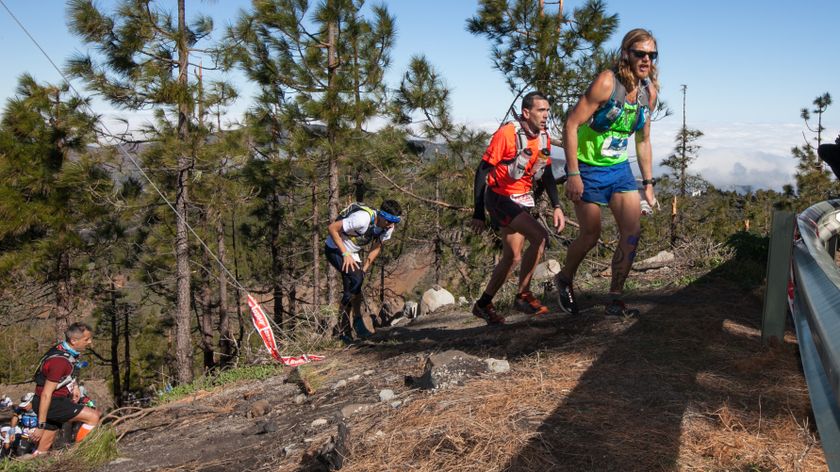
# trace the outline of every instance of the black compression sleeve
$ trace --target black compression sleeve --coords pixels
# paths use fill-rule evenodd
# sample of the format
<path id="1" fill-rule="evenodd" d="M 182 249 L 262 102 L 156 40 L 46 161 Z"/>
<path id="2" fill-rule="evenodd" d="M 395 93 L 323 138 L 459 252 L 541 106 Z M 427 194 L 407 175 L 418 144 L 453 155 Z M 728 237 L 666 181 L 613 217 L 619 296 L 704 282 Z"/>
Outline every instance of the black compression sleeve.
<path id="1" fill-rule="evenodd" d="M 486 187 L 486 180 L 489 173 L 493 166 L 492 166 L 482 159 L 477 167 L 474 182 L 474 211 L 473 218 L 484 221 L 485 220 L 484 205 L 484 194 Z"/>
<path id="2" fill-rule="evenodd" d="M 557 185 L 553 173 L 551 165 L 547 165 L 543 173 L 541 181 L 543 185 L 551 203 L 553 208 L 559 207 L 559 198 L 557 189 Z"/>

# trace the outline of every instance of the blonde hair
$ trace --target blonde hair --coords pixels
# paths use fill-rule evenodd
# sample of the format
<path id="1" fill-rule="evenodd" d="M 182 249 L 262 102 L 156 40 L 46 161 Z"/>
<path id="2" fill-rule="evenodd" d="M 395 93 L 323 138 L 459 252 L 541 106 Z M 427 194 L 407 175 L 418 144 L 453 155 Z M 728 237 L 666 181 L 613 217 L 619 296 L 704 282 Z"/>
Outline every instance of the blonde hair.
<path id="1" fill-rule="evenodd" d="M 636 80 L 632 71 L 630 62 L 629 51 L 635 43 L 651 40 L 658 51 L 658 46 L 656 40 L 650 31 L 641 28 L 637 28 L 628 32 L 622 40 L 618 63 L 616 67 L 616 75 L 621 82 L 625 89 L 629 91 L 636 87 Z M 649 78 L 651 83 L 656 90 L 659 90 L 658 73 L 656 62 L 651 61 Z"/>

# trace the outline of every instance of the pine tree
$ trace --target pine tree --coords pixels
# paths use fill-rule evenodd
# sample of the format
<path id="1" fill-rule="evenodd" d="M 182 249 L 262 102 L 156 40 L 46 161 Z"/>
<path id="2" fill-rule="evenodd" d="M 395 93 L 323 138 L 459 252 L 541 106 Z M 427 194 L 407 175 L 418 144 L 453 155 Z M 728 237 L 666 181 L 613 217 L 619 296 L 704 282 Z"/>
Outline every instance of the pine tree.
<path id="1" fill-rule="evenodd" d="M 273 142 L 264 141 L 263 156 L 279 160 L 295 160 L 294 167 L 304 169 L 313 179 L 304 186 L 310 188 L 325 179 L 329 222 L 335 220 L 341 205 L 340 166 L 349 158 L 348 143 L 362 135 L 361 125 L 378 112 L 384 97 L 383 74 L 390 62 L 389 55 L 393 40 L 393 19 L 384 6 L 371 7 L 369 20 L 361 15 L 362 3 L 349 0 L 329 0 L 311 8 L 308 2 L 274 0 L 254 2 L 252 11 L 243 14 L 229 32 L 228 62 L 239 66 L 261 89 L 255 114 L 272 137 Z M 275 290 L 281 276 L 278 272 L 286 273 L 290 270 L 278 260 L 274 264 Z M 313 242 L 311 262 L 317 260 L 312 279 L 316 281 L 320 258 Z M 322 231 L 322 221 L 311 221 L 312 241 L 316 238 L 314 231 Z M 309 216 L 317 214 L 318 201 L 312 201 Z M 333 283 L 328 283 L 329 302 L 334 300 Z M 310 200 L 317 200 L 318 192 L 309 194 Z M 270 220 L 265 224 L 276 227 L 277 220 Z M 278 210 L 271 214 L 276 218 L 284 213 Z M 282 315 L 275 305 L 275 318 Z"/>
<path id="2" fill-rule="evenodd" d="M 116 106 L 133 111 L 154 107 L 159 121 L 172 116 L 172 125 L 154 135 L 158 143 L 166 142 L 169 152 L 174 154 L 176 169 L 172 185 L 177 214 L 175 242 L 177 282 L 175 320 L 175 362 L 176 378 L 179 383 L 187 383 L 193 380 L 193 362 L 191 332 L 191 279 L 189 261 L 188 221 L 190 175 L 199 141 L 191 137 L 190 129 L 194 119 L 196 87 L 189 79 L 189 66 L 200 67 L 190 62 L 191 55 L 198 54 L 197 45 L 212 32 L 213 22 L 209 17 L 201 16 L 187 25 L 185 0 L 178 0 L 176 13 L 161 10 L 152 0 L 121 0 L 113 14 L 105 14 L 90 0 L 70 0 L 68 4 L 70 30 L 98 51 L 96 56 L 78 55 L 70 60 L 67 67 L 70 74 L 85 81 L 88 87 Z M 213 50 L 209 45 L 204 51 Z"/>
<path id="3" fill-rule="evenodd" d="M 94 219 L 107 210 L 102 197 L 109 194 L 112 183 L 105 171 L 87 152 L 87 145 L 93 141 L 97 117 L 88 113 L 88 100 L 68 95 L 68 85 L 39 84 L 28 74 L 19 79 L 16 95 L 8 101 L 0 123 L 0 173 L 3 177 L 0 187 L 0 274 L 13 280 L 21 272 L 35 273 L 35 281 L 48 287 L 55 306 L 52 311 L 58 337 L 75 318 L 78 280 L 74 275 L 82 261 L 81 253 L 85 245 L 81 233 Z"/>
<path id="4" fill-rule="evenodd" d="M 607 13 L 605 1 L 589 0 L 573 10 L 570 15 L 563 11 L 563 2 L 558 2 L 558 7 L 551 7 L 541 0 L 480 0 L 477 14 L 467 21 L 467 30 L 473 34 L 486 37 L 492 44 L 493 66 L 502 73 L 511 92 L 518 97 L 531 90 L 539 90 L 549 95 L 552 103 L 552 118 L 558 128 L 562 127 L 567 106 L 575 103 L 595 76 L 607 63 L 609 57 L 602 47 L 618 27 L 618 15 Z"/>
<path id="5" fill-rule="evenodd" d="M 676 187 L 672 205 L 671 235 L 670 237 L 672 246 L 676 244 L 682 230 L 682 222 L 684 210 L 680 211 L 680 206 L 686 202 L 687 193 L 704 189 L 709 185 L 698 175 L 692 175 L 688 173 L 688 166 L 699 157 L 700 146 L 696 141 L 703 136 L 702 131 L 687 127 L 686 120 L 686 108 L 685 103 L 687 86 L 682 84 L 683 100 L 683 120 L 682 125 L 675 138 L 675 152 L 664 159 L 660 165 L 671 169 L 672 181 Z"/>
<path id="6" fill-rule="evenodd" d="M 816 147 L 812 145 L 810 140 L 806 137 L 804 145 L 792 148 L 791 152 L 798 161 L 795 177 L 798 197 L 795 210 L 800 211 L 820 201 L 825 200 L 833 195 L 837 195 L 840 190 L 840 185 L 833 181 L 831 172 L 826 170 L 822 162 L 816 154 Z M 831 95 L 827 92 L 814 99 L 813 103 L 816 108 L 812 111 L 818 115 L 818 123 L 816 129 L 812 129 L 808 121 L 811 117 L 810 112 L 807 108 L 802 108 L 800 115 L 809 131 L 816 135 L 815 140 L 818 147 L 821 142 L 821 135 L 825 129 L 822 125 L 822 115 L 832 103 Z"/>

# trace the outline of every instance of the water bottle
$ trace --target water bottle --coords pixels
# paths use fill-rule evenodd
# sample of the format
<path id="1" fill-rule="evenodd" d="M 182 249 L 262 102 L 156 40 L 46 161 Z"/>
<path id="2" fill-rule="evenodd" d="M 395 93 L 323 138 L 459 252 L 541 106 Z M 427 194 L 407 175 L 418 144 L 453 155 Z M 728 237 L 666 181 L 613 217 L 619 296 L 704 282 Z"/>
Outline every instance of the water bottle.
<path id="1" fill-rule="evenodd" d="M 641 203 L 641 215 L 644 216 L 649 216 L 653 214 L 653 209 L 647 201 L 646 199 L 642 198 Z"/>
<path id="2" fill-rule="evenodd" d="M 516 180 L 520 179 L 524 174 L 528 164 L 531 160 L 532 152 L 530 148 L 523 148 L 514 160 L 508 164 L 508 173 L 510 177 Z"/>

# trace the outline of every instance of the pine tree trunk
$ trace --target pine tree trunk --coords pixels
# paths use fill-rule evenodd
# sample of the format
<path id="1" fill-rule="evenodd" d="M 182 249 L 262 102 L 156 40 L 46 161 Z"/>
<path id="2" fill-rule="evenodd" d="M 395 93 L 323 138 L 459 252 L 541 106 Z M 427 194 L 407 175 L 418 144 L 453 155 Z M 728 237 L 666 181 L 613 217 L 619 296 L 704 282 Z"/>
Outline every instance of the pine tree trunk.
<path id="1" fill-rule="evenodd" d="M 186 153 L 186 147 L 188 136 L 188 119 L 190 112 L 189 104 L 182 98 L 179 105 L 177 133 L 180 141 L 183 146 L 178 157 L 178 165 L 176 211 L 179 216 L 176 222 L 176 257 L 177 287 L 177 306 L 175 316 L 175 343 L 176 381 L 180 384 L 190 383 L 193 379 L 193 359 L 191 335 L 190 300 L 191 277 L 189 267 L 189 253 L 187 229 L 187 213 L 190 160 Z M 188 47 L 185 14 L 185 0 L 178 0 L 178 20 L 179 84 L 186 93 L 188 82 Z"/>
<path id="2" fill-rule="evenodd" d="M 55 292 L 56 310 L 55 314 L 56 328 L 56 338 L 63 340 L 65 331 L 72 322 L 71 315 L 72 310 L 71 303 L 72 297 L 71 290 L 70 259 L 68 253 L 62 252 L 57 258 L 56 263 Z"/>
<path id="3" fill-rule="evenodd" d="M 234 343 L 233 334 L 230 328 L 230 321 L 228 311 L 227 274 L 223 268 L 220 268 L 218 280 L 219 292 L 219 323 L 218 327 L 219 335 L 219 352 L 221 353 L 219 363 L 221 367 L 226 367 L 232 363 L 232 356 L 234 348 Z M 222 264 L 226 264 L 225 226 L 223 220 L 223 215 L 219 213 L 216 223 L 217 247 L 218 257 Z"/>
<path id="4" fill-rule="evenodd" d="M 201 313 L 201 318 L 200 329 L 202 337 L 203 367 L 205 373 L 210 372 L 215 366 L 213 343 L 213 338 L 212 301 L 212 294 L 209 287 L 209 276 L 208 280 L 201 289 L 201 301 L 200 305 Z"/>
<path id="5" fill-rule="evenodd" d="M 312 265 L 313 269 L 312 300 L 313 310 L 317 315 L 320 311 L 320 274 L 320 251 L 321 239 L 320 235 L 321 227 L 319 223 L 319 213 L 317 197 L 317 179 L 313 178 L 312 182 L 311 201 L 313 210 L 311 243 L 312 241 Z"/>
<path id="6" fill-rule="evenodd" d="M 670 243 L 672 247 L 675 247 L 678 239 L 677 227 L 678 223 L 678 217 L 677 196 L 675 195 L 673 196 L 670 228 Z"/>
<path id="7" fill-rule="evenodd" d="M 113 386 L 113 393 L 116 404 L 119 406 L 123 406 L 123 399 L 122 388 L 120 378 L 119 355 L 119 340 L 118 315 L 117 295 L 115 285 L 112 280 L 110 284 L 110 306 L 111 310 L 110 317 L 110 363 Z"/>
<path id="8" fill-rule="evenodd" d="M 235 295 L 236 309 L 239 327 L 237 340 L 235 346 L 235 352 L 232 360 L 238 356 L 244 337 L 245 323 L 242 311 L 242 303 L 240 290 L 236 290 Z M 232 244 L 234 268 L 234 276 L 239 281 L 239 270 L 236 233 L 235 207 L 231 214 L 232 240 Z"/>
<path id="9" fill-rule="evenodd" d="M 271 275 L 272 291 L 274 298 L 273 318 L 276 325 L 282 329 L 283 327 L 283 289 L 282 278 L 284 269 L 283 258 L 283 254 L 280 245 L 281 221 L 276 221 L 271 225 L 270 234 L 271 262 Z M 275 193 L 273 204 L 275 208 L 272 214 L 279 213 L 280 202 L 278 197 Z"/>
<path id="10" fill-rule="evenodd" d="M 126 390 L 130 389 L 131 366 L 130 345 L 130 324 L 129 326 L 130 317 L 129 319 L 130 312 L 127 308 L 124 312 L 123 340 L 124 352 L 123 356 L 125 364 L 123 385 Z"/>
<path id="11" fill-rule="evenodd" d="M 203 367 L 205 373 L 212 371 L 215 367 L 214 351 L 213 346 L 213 321 L 212 317 L 213 309 L 213 299 L 210 284 L 213 275 L 208 270 L 206 279 L 201 279 L 200 302 L 196 304 L 196 310 L 200 310 L 199 328 L 201 335 L 201 344 L 203 356 Z M 203 262 L 204 267 L 208 268 L 212 266 L 210 259 L 209 253 L 205 248 Z"/>
<path id="12" fill-rule="evenodd" d="M 339 183 L 338 170 L 337 133 L 338 122 L 337 117 L 338 112 L 337 105 L 338 94 L 336 77 L 338 65 L 337 49 L 338 27 L 335 19 L 331 19 L 328 29 L 329 40 L 328 55 L 329 55 L 327 100 L 329 101 L 328 107 L 330 115 L 326 121 L 327 125 L 327 135 L 329 148 L 328 159 L 328 181 L 329 189 L 328 202 L 329 222 L 336 221 L 339 210 Z M 328 302 L 331 306 L 336 301 L 337 274 L 333 271 L 329 271 L 328 282 Z M 335 1 L 330 1 L 333 7 Z"/>

